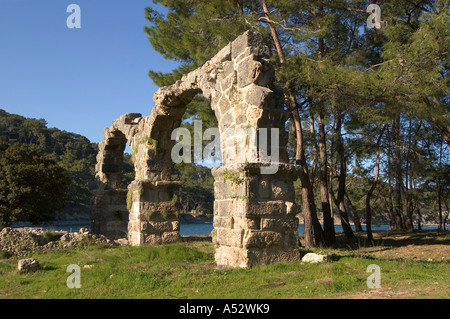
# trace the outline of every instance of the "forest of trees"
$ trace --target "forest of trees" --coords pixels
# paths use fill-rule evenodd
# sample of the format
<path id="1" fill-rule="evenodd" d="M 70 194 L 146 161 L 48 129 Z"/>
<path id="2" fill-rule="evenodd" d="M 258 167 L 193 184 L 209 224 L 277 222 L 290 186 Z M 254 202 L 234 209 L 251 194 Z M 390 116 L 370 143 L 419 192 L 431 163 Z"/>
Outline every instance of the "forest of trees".
<path id="1" fill-rule="evenodd" d="M 13 210 L 13 196 L 19 203 L 15 205 L 22 208 L 27 207 L 27 212 L 18 214 L 14 220 L 39 222 L 53 220 L 55 216 L 54 211 L 66 209 L 66 213 L 80 211 L 88 216 L 91 197 L 89 185 L 94 179 L 94 171 L 98 149 L 96 144 L 90 142 L 86 137 L 54 128 L 48 128 L 45 119 L 26 118 L 20 115 L 12 114 L 0 109 L 0 145 L 3 145 L 0 157 L 0 169 L 11 170 L 11 175 L 17 178 L 16 189 L 9 189 L 13 184 L 12 180 L 7 178 L 6 173 L 0 176 L 0 211 L 3 204 L 5 213 L 11 214 Z M 37 183 L 43 179 L 56 184 L 50 187 L 39 188 Z M 19 179 L 20 164 L 29 165 L 25 168 L 28 172 Z M 19 193 L 27 191 L 27 186 L 29 194 L 25 197 Z M 46 206 L 42 210 L 38 208 L 39 205 Z M 27 158 L 34 159 L 32 163 Z M 50 171 L 54 172 L 51 176 Z"/>
<path id="2" fill-rule="evenodd" d="M 335 238 L 333 223 L 335 212 L 342 225 L 346 238 L 355 236 L 349 222 L 354 221 L 356 231 L 361 229 L 358 220 L 363 219 L 366 223 L 368 239 L 372 239 L 371 224 L 374 215 L 382 216 L 393 229 L 410 229 L 422 221 L 437 222 L 439 229 L 443 229 L 448 215 L 450 183 L 450 111 L 448 82 L 450 57 L 450 34 L 449 2 L 441 0 L 410 1 L 312 0 L 257 0 L 217 0 L 205 1 L 153 0 L 165 8 L 164 13 L 151 8 L 146 8 L 146 17 L 151 25 L 143 27 L 154 49 L 164 57 L 178 62 L 181 66 L 169 73 L 150 71 L 149 75 L 158 86 L 170 85 L 211 58 L 225 45 L 248 29 L 262 33 L 273 54 L 272 59 L 276 72 L 277 85 L 284 90 L 287 111 L 292 115 L 287 125 L 291 134 L 290 145 L 292 163 L 300 164 L 303 169 L 297 185 L 299 189 L 298 198 L 305 227 L 305 243 L 307 247 L 333 245 Z M 217 124 L 206 100 L 199 96 L 189 105 L 186 119 L 202 119 L 204 129 Z M 366 10 L 370 3 L 379 4 L 381 11 L 381 29 L 370 29 L 367 24 L 369 14 Z"/>

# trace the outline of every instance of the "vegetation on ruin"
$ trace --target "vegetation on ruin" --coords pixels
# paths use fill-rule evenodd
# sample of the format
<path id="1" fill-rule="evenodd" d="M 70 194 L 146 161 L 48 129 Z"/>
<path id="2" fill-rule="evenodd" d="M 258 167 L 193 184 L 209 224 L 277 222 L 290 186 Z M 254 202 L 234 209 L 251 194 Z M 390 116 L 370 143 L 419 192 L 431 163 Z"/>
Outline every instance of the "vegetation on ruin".
<path id="1" fill-rule="evenodd" d="M 133 203 L 133 191 L 129 189 L 127 193 L 127 208 L 130 212 L 131 211 Z"/>
<path id="2" fill-rule="evenodd" d="M 142 139 L 141 143 L 146 145 L 147 147 L 153 151 L 154 155 L 161 153 L 161 151 L 158 147 L 158 141 L 150 137 L 146 137 Z"/>
<path id="3" fill-rule="evenodd" d="M 160 213 L 162 218 L 166 220 L 169 220 L 171 218 L 178 217 L 178 212 L 176 211 L 172 211 L 165 209 L 163 209 Z"/>
<path id="4" fill-rule="evenodd" d="M 240 175 L 241 175 L 239 172 L 235 173 L 236 172 L 232 172 L 225 168 L 223 171 L 223 178 L 224 182 L 228 180 L 229 181 L 235 186 L 242 184 L 244 180 Z"/>

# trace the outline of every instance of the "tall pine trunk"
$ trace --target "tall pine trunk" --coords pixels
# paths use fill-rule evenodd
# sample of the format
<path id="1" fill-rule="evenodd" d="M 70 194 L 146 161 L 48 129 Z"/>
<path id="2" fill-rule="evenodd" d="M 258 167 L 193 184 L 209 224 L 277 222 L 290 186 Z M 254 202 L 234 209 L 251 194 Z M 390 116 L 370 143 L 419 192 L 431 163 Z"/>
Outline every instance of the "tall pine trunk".
<path id="1" fill-rule="evenodd" d="M 358 213 L 356 209 L 351 201 L 350 197 L 349 197 L 347 192 L 344 193 L 346 203 L 352 217 L 353 223 L 354 221 L 355 230 L 356 232 L 360 232 L 363 231 Z"/>
<path id="2" fill-rule="evenodd" d="M 438 229 L 440 232 L 443 228 L 443 223 L 442 204 L 442 187 L 438 181 L 437 186 L 437 190 L 438 208 L 438 218 L 439 220 Z"/>
<path id="3" fill-rule="evenodd" d="M 334 223 L 331 216 L 331 209 L 329 200 L 328 175 L 328 171 L 327 167 L 328 163 L 327 157 L 326 140 L 323 110 L 319 110 L 319 114 L 318 119 L 319 137 L 318 141 L 319 147 L 319 157 L 320 177 L 319 179 L 321 200 L 323 217 L 324 229 L 324 235 L 327 246 L 332 246 L 335 242 Z M 323 108 L 319 104 L 319 109 Z"/>
<path id="4" fill-rule="evenodd" d="M 386 205 L 389 215 L 390 215 L 392 224 L 392 228 L 389 229 L 394 230 L 399 228 L 399 226 L 398 225 L 393 203 L 393 198 L 392 175 L 392 140 L 391 142 L 392 136 L 392 130 L 387 133 L 388 141 L 387 157 L 388 163 L 387 167 L 388 187 L 388 192 L 389 196 L 387 202 L 386 200 Z"/>
<path id="5" fill-rule="evenodd" d="M 373 237 L 371 225 L 372 219 L 372 212 L 370 204 L 371 197 L 377 185 L 379 177 L 380 165 L 380 152 L 379 150 L 381 139 L 385 131 L 386 127 L 386 125 L 384 125 L 381 130 L 381 132 L 376 142 L 376 148 L 377 146 L 376 155 L 376 160 L 375 173 L 374 180 L 366 196 L 365 208 L 366 216 L 366 226 L 367 236 L 369 241 L 373 241 Z"/>
<path id="6" fill-rule="evenodd" d="M 403 184 L 402 177 L 402 160 L 401 156 L 400 143 L 400 115 L 397 115 L 395 119 L 392 122 L 392 132 L 393 136 L 394 148 L 394 169 L 393 167 L 394 173 L 395 182 L 394 195 L 394 207 L 396 215 L 397 225 L 401 230 L 406 228 L 404 223 L 403 216 L 402 193 L 402 188 Z"/>
<path id="7" fill-rule="evenodd" d="M 420 209 L 419 207 L 417 211 L 418 219 L 418 230 L 422 230 L 421 222 L 422 216 L 420 210 Z"/>
<path id="8" fill-rule="evenodd" d="M 310 182 L 307 163 L 304 155 L 303 136 L 301 121 L 299 114 L 299 110 L 295 99 L 295 95 L 291 92 L 286 92 L 286 99 L 291 111 L 296 133 L 296 152 L 295 163 L 301 165 L 302 169 L 300 177 L 302 184 L 302 212 L 304 217 L 305 229 L 305 246 L 309 248 L 314 246 L 313 236 L 314 234 L 315 244 L 320 247 L 324 246 L 323 232 L 317 217 L 316 207 L 315 207 L 313 190 Z M 274 46 L 279 58 L 280 63 L 284 63 L 285 59 L 276 29 L 272 24 L 268 22 Z M 261 0 L 261 4 L 264 10 L 264 14 L 268 21 L 270 20 L 269 11 L 265 0 Z"/>
<path id="9" fill-rule="evenodd" d="M 337 199 L 338 209 L 341 221 L 341 224 L 346 238 L 353 238 L 354 234 L 351 228 L 347 212 L 346 211 L 344 199 L 346 184 L 345 186 L 347 171 L 347 166 L 346 159 L 342 137 L 341 130 L 342 123 L 341 118 L 341 114 L 338 112 L 336 112 L 337 119 L 336 130 L 337 141 L 336 139 L 337 147 L 336 146 L 337 151 L 340 164 L 340 170 L 338 182 L 338 190 Z"/>
<path id="10" fill-rule="evenodd" d="M 327 166 L 328 165 L 326 143 L 326 138 L 324 120 L 324 104 L 327 103 L 320 98 L 317 99 L 318 119 L 318 124 L 319 136 L 318 140 L 319 148 L 319 160 L 320 174 L 319 178 L 321 202 L 324 228 L 324 237 L 326 245 L 330 246 L 334 244 L 336 240 L 335 239 L 334 222 L 331 216 L 331 209 L 329 199 L 328 177 Z M 318 50 L 319 60 L 322 61 L 325 54 L 325 41 L 324 37 L 319 37 L 318 42 Z M 319 19 L 318 22 L 318 28 L 321 29 L 321 19 L 324 12 L 324 7 L 322 2 L 320 2 L 317 14 Z"/>
<path id="11" fill-rule="evenodd" d="M 369 241 L 373 241 L 373 237 L 371 225 L 372 219 L 372 213 L 370 203 L 371 197 L 377 185 L 378 180 L 379 176 L 380 158 L 380 153 L 381 152 L 377 151 L 376 156 L 376 169 L 375 173 L 374 180 L 366 196 L 365 206 L 366 216 L 366 227 L 367 237 Z"/>
<path id="12" fill-rule="evenodd" d="M 297 147 L 300 151 L 296 158 L 296 163 L 302 166 L 300 177 L 302 185 L 302 213 L 304 218 L 305 228 L 304 234 L 305 238 L 305 247 L 310 248 L 315 246 L 320 247 L 325 247 L 325 242 L 322 228 L 318 219 L 317 214 L 312 187 L 308 171 L 308 165 L 304 154 L 303 143 L 303 131 L 300 123 L 298 127 L 299 136 L 298 134 Z M 300 120 L 298 113 L 298 109 L 296 109 L 296 117 Z"/>

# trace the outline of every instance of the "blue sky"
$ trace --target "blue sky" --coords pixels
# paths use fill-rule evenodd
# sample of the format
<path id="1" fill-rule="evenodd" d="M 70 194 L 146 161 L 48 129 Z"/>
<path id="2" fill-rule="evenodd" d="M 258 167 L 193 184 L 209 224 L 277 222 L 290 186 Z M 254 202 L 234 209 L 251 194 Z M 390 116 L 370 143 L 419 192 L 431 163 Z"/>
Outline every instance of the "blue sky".
<path id="1" fill-rule="evenodd" d="M 149 69 L 168 73 L 178 65 L 174 62 L 166 60 L 153 50 L 143 29 L 149 23 L 145 18 L 145 7 L 154 5 L 151 0 L 38 0 L 0 0 L 0 108 L 9 112 L 32 118 L 44 118 L 49 126 L 84 135 L 93 142 L 103 141 L 103 129 L 110 126 L 114 120 L 124 113 L 135 112 L 148 116 L 154 104 L 152 98 L 153 94 L 158 88 L 148 76 Z M 70 14 L 65 11 L 70 4 L 77 4 L 81 9 L 81 29 L 69 29 L 65 23 Z"/>

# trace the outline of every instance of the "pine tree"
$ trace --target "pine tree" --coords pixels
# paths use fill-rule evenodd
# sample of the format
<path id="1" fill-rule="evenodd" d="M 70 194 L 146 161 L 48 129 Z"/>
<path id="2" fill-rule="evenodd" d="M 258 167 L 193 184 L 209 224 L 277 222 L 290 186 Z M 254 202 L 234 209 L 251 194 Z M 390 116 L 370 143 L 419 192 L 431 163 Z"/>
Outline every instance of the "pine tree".
<path id="1" fill-rule="evenodd" d="M 164 0 L 156 1 L 168 9 L 166 16 L 148 7 L 146 14 L 151 26 L 145 28 L 153 47 L 165 57 L 182 63 L 179 68 L 167 74 L 150 71 L 149 75 L 158 86 L 171 84 L 212 57 L 218 50 L 248 29 L 261 32 L 273 53 L 272 62 L 275 67 L 277 85 L 285 91 L 286 109 L 291 112 L 290 124 L 295 135 L 291 157 L 293 163 L 301 164 L 302 209 L 305 220 L 305 240 L 308 245 L 332 245 L 334 241 L 332 214 L 334 201 L 348 237 L 352 236 L 345 201 L 348 191 L 346 177 L 358 168 L 350 166 L 350 160 L 356 157 L 358 162 L 368 161 L 373 173 L 365 172 L 366 188 L 365 205 L 369 222 L 374 212 L 369 202 L 379 194 L 384 200 L 389 217 L 396 210 L 397 227 L 404 227 L 404 207 L 407 211 L 406 220 L 410 225 L 415 205 L 414 193 L 421 177 L 419 159 L 413 156 L 421 143 L 428 143 L 429 139 L 424 133 L 430 131 L 430 126 L 449 144 L 450 121 L 448 97 L 449 11 L 446 1 L 433 0 L 398 2 L 379 2 L 382 13 L 382 29 L 368 29 L 366 22 L 368 1 L 357 0 L 337 1 L 303 0 L 299 1 L 279 0 L 187 1 Z M 187 117 L 207 117 L 206 106 L 200 99 L 189 110 Z M 324 230 L 317 219 L 314 191 L 314 185 L 319 185 L 321 208 L 324 218 Z M 412 151 L 405 153 L 401 148 L 405 141 Z M 410 132 L 404 130 L 404 124 L 411 121 Z M 415 121 L 429 123 L 420 128 Z M 373 139 L 381 135 L 380 145 Z M 312 233 L 316 236 L 313 244 Z M 408 184 L 402 183 L 406 177 Z"/>
<path id="2" fill-rule="evenodd" d="M 17 144 L 11 145 L 4 144 L 0 146 L 0 226 L 3 227 L 11 226 L 12 222 L 17 221 L 30 221 L 35 224 L 54 219 L 54 211 L 63 208 L 65 204 L 65 190 L 70 182 L 64 171 L 50 156 L 46 154 L 36 145 Z"/>

